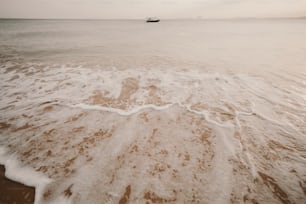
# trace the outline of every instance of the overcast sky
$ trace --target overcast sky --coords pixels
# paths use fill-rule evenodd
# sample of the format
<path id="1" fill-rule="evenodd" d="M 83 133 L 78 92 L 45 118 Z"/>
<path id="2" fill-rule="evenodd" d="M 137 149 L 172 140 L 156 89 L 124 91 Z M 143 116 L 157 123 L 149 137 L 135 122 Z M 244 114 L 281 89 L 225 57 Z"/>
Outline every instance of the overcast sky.
<path id="1" fill-rule="evenodd" d="M 104 18 L 108 19 L 115 18 L 144 18 L 148 16 L 157 16 L 161 18 L 194 18 L 198 17 L 209 18 L 253 17 L 287 17 L 306 16 L 306 0 L 0 0 L 0 17 L 5 18 Z"/>

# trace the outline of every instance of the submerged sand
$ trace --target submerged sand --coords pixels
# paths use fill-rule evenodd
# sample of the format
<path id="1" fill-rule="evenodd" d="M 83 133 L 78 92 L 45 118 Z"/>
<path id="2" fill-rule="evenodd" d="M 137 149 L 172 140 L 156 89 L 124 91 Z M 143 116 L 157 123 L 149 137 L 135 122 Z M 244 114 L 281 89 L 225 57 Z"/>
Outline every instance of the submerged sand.
<path id="1" fill-rule="evenodd" d="M 266 76 L 249 74 L 204 72 L 200 70 L 118 70 L 114 69 L 104 70 L 70 66 L 60 67 L 53 65 L 8 63 L 1 66 L 0 136 L 0 145 L 5 148 L 4 157 L 14 156 L 21 167 L 27 167 L 51 180 L 43 187 L 35 202 L 40 203 L 228 203 L 306 203 L 306 196 L 306 75 L 299 73 L 270 73 Z"/>

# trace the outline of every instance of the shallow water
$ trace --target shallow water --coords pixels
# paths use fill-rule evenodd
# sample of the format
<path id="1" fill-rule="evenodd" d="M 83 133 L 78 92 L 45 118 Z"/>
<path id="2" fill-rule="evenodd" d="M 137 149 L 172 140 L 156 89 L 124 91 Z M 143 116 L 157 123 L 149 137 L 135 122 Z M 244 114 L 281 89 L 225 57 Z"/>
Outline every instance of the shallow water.
<path id="1" fill-rule="evenodd" d="M 18 163 L 11 171 L 10 177 L 19 179 L 23 168 L 34 171 L 44 178 L 28 181 L 25 173 L 23 177 L 23 182 L 38 186 L 40 191 L 36 196 L 36 203 L 127 203 L 142 203 L 146 201 L 156 203 L 302 203 L 306 201 L 306 74 L 305 45 L 306 27 L 305 20 L 242 21 L 163 21 L 157 24 L 147 24 L 141 21 L 32 21 L 1 20 L 0 25 L 1 74 L 0 125 L 1 162 L 9 166 L 11 159 Z"/>

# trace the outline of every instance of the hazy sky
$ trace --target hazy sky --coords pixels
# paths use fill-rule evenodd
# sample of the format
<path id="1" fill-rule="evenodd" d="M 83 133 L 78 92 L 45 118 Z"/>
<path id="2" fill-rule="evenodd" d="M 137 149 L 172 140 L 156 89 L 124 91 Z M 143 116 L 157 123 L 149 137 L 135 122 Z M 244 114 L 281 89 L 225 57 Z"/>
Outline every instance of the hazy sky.
<path id="1" fill-rule="evenodd" d="M 217 18 L 240 17 L 283 17 L 306 16 L 306 0 L 0 0 L 0 17 L 9 18 L 144 18 L 148 16 L 157 16 L 161 18 L 194 18 L 198 16 L 205 18 Z"/>

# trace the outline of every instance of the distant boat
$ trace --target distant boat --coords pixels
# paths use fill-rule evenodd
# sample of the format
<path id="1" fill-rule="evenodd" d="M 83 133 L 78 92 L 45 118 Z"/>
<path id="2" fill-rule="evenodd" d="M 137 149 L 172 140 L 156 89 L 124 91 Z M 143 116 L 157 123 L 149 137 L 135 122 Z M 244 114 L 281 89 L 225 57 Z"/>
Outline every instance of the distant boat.
<path id="1" fill-rule="evenodd" d="M 147 18 L 146 22 L 148 23 L 153 22 L 158 22 L 161 20 L 155 17 L 149 17 L 151 18 Z"/>

